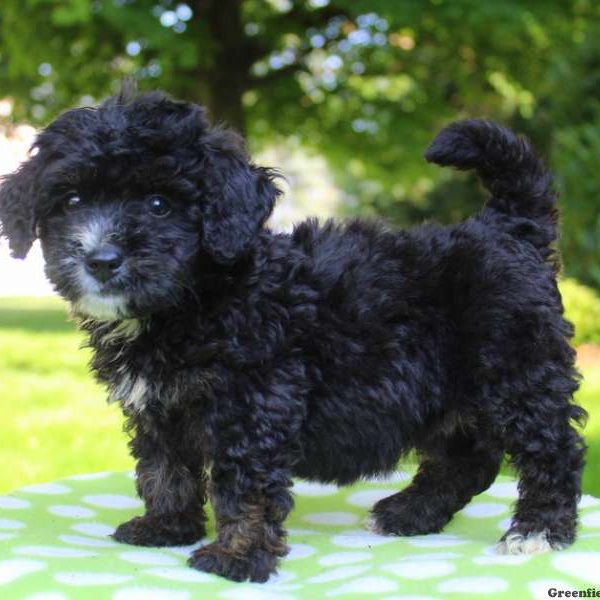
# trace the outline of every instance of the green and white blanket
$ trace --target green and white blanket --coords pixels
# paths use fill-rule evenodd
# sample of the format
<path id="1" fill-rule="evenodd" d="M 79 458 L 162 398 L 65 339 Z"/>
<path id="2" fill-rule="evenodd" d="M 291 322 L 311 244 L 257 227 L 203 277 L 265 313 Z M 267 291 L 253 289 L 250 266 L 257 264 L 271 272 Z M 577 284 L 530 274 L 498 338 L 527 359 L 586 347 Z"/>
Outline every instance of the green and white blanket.
<path id="1" fill-rule="evenodd" d="M 373 502 L 399 490 L 409 480 L 408 474 L 397 474 L 393 479 L 372 481 L 344 488 L 297 481 L 294 487 L 296 506 L 288 521 L 290 553 L 281 563 L 279 573 L 266 584 L 237 584 L 187 568 L 186 560 L 193 547 L 152 549 L 120 545 L 108 537 L 118 524 L 141 512 L 142 504 L 136 496 L 131 473 L 97 473 L 24 488 L 0 498 L 0 599 L 5 600 L 182 600 L 200 598 L 231 600 L 276 600 L 322 598 L 380 598 L 408 600 L 434 598 L 549 598 L 549 590 L 583 590 L 594 587 L 600 598 L 600 500 L 585 495 L 581 503 L 581 528 L 578 542 L 568 550 L 537 556 L 499 556 L 493 547 L 509 523 L 511 506 L 516 496 L 516 482 L 502 477 L 485 493 L 478 496 L 457 515 L 442 534 L 404 538 L 378 536 L 363 529 L 363 522 Z M 208 537 L 215 536 L 211 523 Z"/>

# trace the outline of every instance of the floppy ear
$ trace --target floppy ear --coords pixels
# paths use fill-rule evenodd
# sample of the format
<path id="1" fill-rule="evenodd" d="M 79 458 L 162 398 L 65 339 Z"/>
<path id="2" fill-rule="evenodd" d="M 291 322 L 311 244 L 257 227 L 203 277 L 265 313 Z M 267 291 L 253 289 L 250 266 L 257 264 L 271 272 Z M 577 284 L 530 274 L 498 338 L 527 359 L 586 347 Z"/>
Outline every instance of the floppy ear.
<path id="1" fill-rule="evenodd" d="M 250 164 L 238 148 L 232 154 L 225 153 L 212 165 L 213 175 L 217 174 L 217 179 L 209 186 L 207 202 L 203 219 L 203 234 L 202 243 L 204 248 L 214 260 L 222 264 L 232 264 L 249 250 L 256 235 L 273 210 L 276 199 L 281 192 L 273 181 L 275 173 L 271 170 Z"/>
<path id="2" fill-rule="evenodd" d="M 25 258 L 33 242 L 36 238 L 35 227 L 35 209 L 37 190 L 37 170 L 34 159 L 30 159 L 15 172 L 0 178 L 0 235 L 7 238 L 14 258 Z"/>

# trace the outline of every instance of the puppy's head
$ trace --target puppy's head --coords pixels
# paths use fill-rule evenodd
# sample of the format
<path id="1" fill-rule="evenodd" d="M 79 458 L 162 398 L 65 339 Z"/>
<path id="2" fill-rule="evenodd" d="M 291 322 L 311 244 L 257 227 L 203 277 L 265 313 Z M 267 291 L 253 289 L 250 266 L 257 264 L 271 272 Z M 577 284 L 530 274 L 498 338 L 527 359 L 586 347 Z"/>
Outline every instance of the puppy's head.
<path id="1" fill-rule="evenodd" d="M 250 252 L 257 235 L 273 208 L 278 193 L 269 170 L 251 165 L 240 137 L 231 131 L 210 127 L 200 106 L 171 100 L 159 91 L 139 96 L 125 91 L 96 108 L 79 108 L 64 113 L 37 137 L 30 159 L 14 173 L 5 177 L 0 189 L 0 233 L 7 237 L 14 257 L 23 258 L 36 238 L 40 238 L 49 279 L 80 315 L 99 320 L 114 320 L 145 315 L 177 304 L 202 275 L 198 268 L 208 260 L 214 265 L 232 265 Z"/>

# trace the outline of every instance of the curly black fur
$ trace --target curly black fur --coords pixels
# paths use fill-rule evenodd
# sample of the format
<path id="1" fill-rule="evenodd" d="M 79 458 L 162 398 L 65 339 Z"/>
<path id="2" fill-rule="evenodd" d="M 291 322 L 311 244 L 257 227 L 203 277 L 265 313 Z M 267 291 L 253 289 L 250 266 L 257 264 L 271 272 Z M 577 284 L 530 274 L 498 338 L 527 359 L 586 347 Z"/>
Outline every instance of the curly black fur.
<path id="1" fill-rule="evenodd" d="M 193 553 L 191 566 L 236 580 L 266 581 L 286 552 L 284 520 L 294 505 L 290 489 L 293 476 L 341 484 L 394 470 L 400 457 L 413 448 L 422 456 L 419 470 L 409 488 L 375 504 L 372 526 L 383 534 L 413 535 L 439 531 L 471 498 L 492 484 L 505 451 L 520 473 L 520 494 L 512 524 L 501 548 L 512 553 L 563 547 L 574 541 L 585 445 L 573 426 L 585 413 L 571 401 L 579 381 L 556 281 L 556 200 L 550 176 L 527 143 L 500 126 L 479 120 L 456 123 L 441 132 L 426 155 L 433 162 L 477 171 L 492 194 L 480 214 L 452 228 L 427 225 L 406 231 L 391 231 L 380 223 L 358 220 L 342 224 L 307 220 L 288 234 L 275 234 L 263 226 L 278 195 L 271 171 L 252 165 L 237 135 L 210 127 L 201 108 L 152 93 L 136 97 L 124 93 L 97 108 L 75 109 L 62 115 L 37 137 L 37 153 L 15 174 L 8 176 L 0 192 L 0 220 L 16 256 L 24 256 L 38 232 L 50 279 L 79 317 L 93 349 L 92 370 L 125 411 L 137 465 L 137 488 L 146 505 L 145 515 L 120 526 L 114 534 L 118 541 L 142 545 L 187 544 L 205 535 L 203 504 L 210 495 L 217 520 L 217 539 Z M 100 281 L 89 262 L 98 248 L 118 253 L 107 281 Z"/>

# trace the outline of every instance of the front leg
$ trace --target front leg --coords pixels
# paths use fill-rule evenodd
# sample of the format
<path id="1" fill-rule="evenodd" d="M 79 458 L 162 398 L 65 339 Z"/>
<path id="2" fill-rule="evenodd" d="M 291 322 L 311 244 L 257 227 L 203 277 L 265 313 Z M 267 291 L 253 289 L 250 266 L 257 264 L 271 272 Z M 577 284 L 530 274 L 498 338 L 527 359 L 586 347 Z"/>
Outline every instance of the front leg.
<path id="1" fill-rule="evenodd" d="M 276 569 L 278 559 L 288 553 L 283 523 L 293 505 L 290 488 L 292 484 L 290 469 L 293 453 L 294 432 L 298 429 L 299 420 L 294 399 L 256 393 L 221 408 L 215 430 L 215 451 L 211 476 L 211 496 L 217 524 L 217 537 L 215 541 L 195 551 L 188 562 L 194 568 L 219 575 L 235 581 L 265 582 Z M 246 407 L 238 412 L 238 407 Z"/>
<path id="2" fill-rule="evenodd" d="M 276 569 L 279 558 L 285 556 L 288 550 L 283 522 L 292 505 L 291 495 L 285 486 L 278 489 L 278 499 L 268 498 L 265 489 L 251 491 L 235 485 L 231 478 L 223 485 L 215 484 L 211 495 L 217 523 L 217 540 L 195 551 L 189 559 L 189 565 L 202 571 L 213 573 L 235 581 L 265 582 Z M 252 475 L 239 469 L 236 477 L 243 479 Z M 271 485 L 265 480 L 265 486 Z M 276 492 L 274 487 L 270 492 Z"/>
<path id="3" fill-rule="evenodd" d="M 192 544 L 204 537 L 206 516 L 203 509 L 206 485 L 203 460 L 198 444 L 191 442 L 202 434 L 189 421 L 180 416 L 172 416 L 159 422 L 147 417 L 136 417 L 134 427 L 135 433 L 130 445 L 133 455 L 138 461 L 136 467 L 136 488 L 145 505 L 145 514 L 120 525 L 113 535 L 115 540 L 133 545 L 150 546 L 171 546 Z"/>

